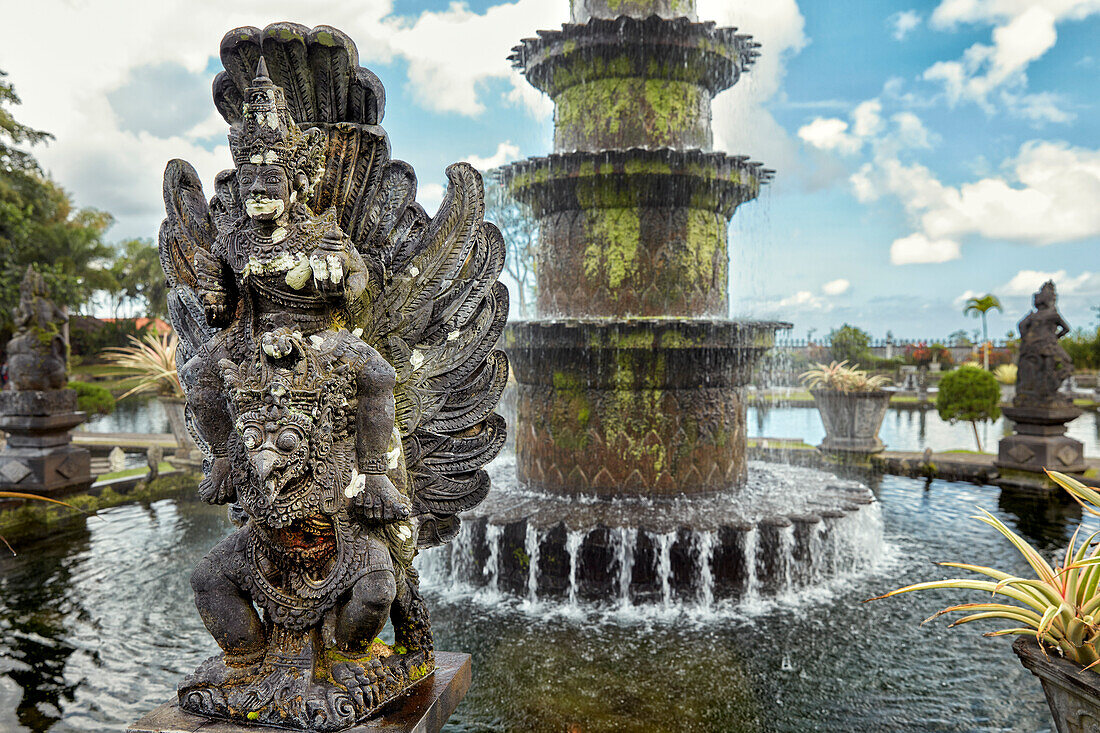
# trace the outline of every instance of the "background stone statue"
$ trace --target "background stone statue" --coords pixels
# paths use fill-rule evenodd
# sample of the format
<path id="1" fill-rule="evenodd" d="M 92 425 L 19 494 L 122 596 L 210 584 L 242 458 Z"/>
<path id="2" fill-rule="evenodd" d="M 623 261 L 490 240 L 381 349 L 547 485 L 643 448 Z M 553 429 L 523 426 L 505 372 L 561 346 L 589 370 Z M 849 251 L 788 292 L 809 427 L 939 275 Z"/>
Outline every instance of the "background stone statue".
<path id="1" fill-rule="evenodd" d="M 1073 372 L 1072 361 L 1059 342 L 1060 338 L 1069 333 L 1070 328 L 1056 308 L 1056 293 L 1054 283 L 1048 280 L 1033 297 L 1034 310 L 1028 313 L 1018 324 L 1020 339 L 1016 392 L 1013 405 L 1017 407 L 1036 407 L 1070 403 L 1069 398 L 1059 393 L 1060 386 Z"/>
<path id="2" fill-rule="evenodd" d="M 64 389 L 67 383 L 68 350 L 61 331 L 67 320 L 66 313 L 51 300 L 43 277 L 29 266 L 20 287 L 20 301 L 14 312 L 15 334 L 8 346 L 9 378 L 13 389 L 42 391 Z"/>
<path id="3" fill-rule="evenodd" d="M 160 235 L 161 258 L 170 284 L 169 313 L 180 338 L 176 363 L 188 398 L 188 419 L 207 458 L 199 496 L 208 502 L 226 504 L 240 528 L 207 554 L 191 577 L 199 614 L 222 650 L 179 685 L 179 705 L 186 711 L 245 723 L 324 731 L 340 730 L 367 717 L 434 669 L 434 643 L 412 560 L 418 550 L 448 542 L 459 531 L 457 514 L 481 502 L 490 487 L 484 467 L 504 446 L 505 421 L 493 412 L 509 375 L 506 358 L 495 348 L 507 316 L 507 290 L 498 280 L 505 252 L 499 231 L 484 220 L 483 186 L 479 173 L 464 162 L 447 168 L 449 187 L 435 218 L 415 202 L 416 178 L 407 163 L 391 160 L 382 120 L 385 92 L 374 74 L 360 66 L 353 41 L 335 28 L 281 24 L 232 30 L 221 42 L 222 71 L 214 81 L 214 103 L 227 122 L 235 167 L 216 176 L 214 196 L 207 203 L 193 167 L 180 160 L 167 164 L 164 188 L 167 213 Z M 392 647 L 376 639 L 389 619 L 397 637 Z"/>

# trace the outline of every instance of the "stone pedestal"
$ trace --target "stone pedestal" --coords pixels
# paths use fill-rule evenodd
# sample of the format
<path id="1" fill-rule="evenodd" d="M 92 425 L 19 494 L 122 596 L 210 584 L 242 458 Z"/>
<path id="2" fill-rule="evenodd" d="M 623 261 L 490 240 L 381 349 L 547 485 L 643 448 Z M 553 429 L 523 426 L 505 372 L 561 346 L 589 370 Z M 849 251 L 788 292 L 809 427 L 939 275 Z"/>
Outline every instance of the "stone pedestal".
<path id="1" fill-rule="evenodd" d="M 447 721 L 467 692 L 471 683 L 471 658 L 469 654 L 440 652 L 436 656 L 437 669 L 433 674 L 417 683 L 405 696 L 392 702 L 384 708 L 381 715 L 346 729 L 344 733 L 437 733 Z M 212 720 L 182 711 L 174 698 L 143 717 L 128 728 L 128 733 L 253 733 L 260 730 L 275 729 L 240 725 L 224 721 Z"/>
<path id="2" fill-rule="evenodd" d="M 0 393 L 0 429 L 8 433 L 6 446 L 0 453 L 0 489 L 41 494 L 73 493 L 88 488 L 92 482 L 89 451 L 72 444 L 70 431 L 86 419 L 85 413 L 76 411 L 77 397 L 75 390 L 9 391 Z"/>
<path id="3" fill-rule="evenodd" d="M 1046 407 L 1010 407 L 1003 410 L 1004 415 L 1015 423 L 1015 434 L 1001 439 L 999 445 L 998 458 L 995 464 L 998 468 L 1013 471 L 1026 471 L 1041 474 L 1046 469 L 1067 473 L 1079 473 L 1086 470 L 1082 443 L 1065 435 L 1066 424 L 1082 414 L 1080 410 L 1070 405 L 1055 405 Z"/>

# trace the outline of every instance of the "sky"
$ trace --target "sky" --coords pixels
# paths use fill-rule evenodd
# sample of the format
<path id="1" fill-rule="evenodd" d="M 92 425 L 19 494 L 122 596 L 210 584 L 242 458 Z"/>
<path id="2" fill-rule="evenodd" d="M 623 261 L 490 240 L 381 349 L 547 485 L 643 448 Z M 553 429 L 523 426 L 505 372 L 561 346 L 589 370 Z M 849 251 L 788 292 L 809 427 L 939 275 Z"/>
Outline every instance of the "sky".
<path id="1" fill-rule="evenodd" d="M 990 336 L 1003 337 L 1030 307 L 1030 296 L 1047 278 L 1056 281 L 1061 312 L 1074 327 L 1096 325 L 1100 296 L 1100 0 L 845 0 L 698 0 L 699 18 L 737 27 L 763 44 L 761 57 L 737 85 L 714 99 L 715 149 L 758 159 L 778 173 L 759 199 L 741 206 L 731 226 L 731 310 L 734 316 L 792 321 L 797 338 L 851 322 L 878 337 L 941 338 L 958 329 L 973 333 L 979 322 L 962 314 L 966 298 L 992 292 L 1005 306 L 989 318 Z M 418 200 L 432 213 L 439 204 L 446 165 L 464 159 L 483 169 L 551 151 L 553 104 L 512 69 L 506 58 L 518 40 L 569 21 L 567 0 L 356 0 L 236 0 L 233 4 L 212 0 L 1 0 L 0 65 L 23 100 L 16 119 L 56 136 L 34 154 L 79 205 L 109 210 L 117 219 L 108 238 L 155 237 L 163 212 L 160 180 L 166 161 L 179 157 L 193 162 L 209 189 L 216 172 L 230 165 L 224 123 L 209 100 L 220 38 L 231 28 L 283 20 L 337 26 L 357 41 L 361 64 L 375 71 L 388 90 L 385 119 L 394 156 L 412 163 L 420 181 Z"/>

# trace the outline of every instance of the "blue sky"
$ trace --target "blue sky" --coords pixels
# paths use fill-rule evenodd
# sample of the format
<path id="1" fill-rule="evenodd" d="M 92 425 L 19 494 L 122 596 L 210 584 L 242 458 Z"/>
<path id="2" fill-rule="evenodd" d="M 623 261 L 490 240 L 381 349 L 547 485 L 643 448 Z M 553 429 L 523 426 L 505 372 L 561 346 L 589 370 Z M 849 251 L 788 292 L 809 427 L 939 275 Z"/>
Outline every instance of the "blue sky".
<path id="1" fill-rule="evenodd" d="M 1006 311 L 991 317 L 990 333 L 1001 336 L 1022 316 L 1032 291 L 1049 276 L 1059 284 L 1062 311 L 1073 326 L 1095 323 L 1091 306 L 1100 304 L 1100 36 L 1100 0 L 936 0 L 931 2 L 699 0 L 699 15 L 752 34 L 763 43 L 763 57 L 739 85 L 714 101 L 715 148 L 749 155 L 778 170 L 776 181 L 760 200 L 741 207 L 731 229 L 731 299 L 734 314 L 794 321 L 797 335 L 850 322 L 881 336 L 938 337 L 978 325 L 960 312 L 967 295 L 996 292 Z M 483 167 L 550 152 L 553 106 L 511 70 L 505 56 L 520 39 L 568 20 L 567 0 L 296 2 L 170 2 L 46 0 L 7 8 L 0 34 L 0 64 L 25 100 L 18 117 L 58 137 L 36 154 L 81 205 L 99 206 L 117 216 L 110 237 L 154 236 L 162 215 L 159 180 L 165 161 L 176 156 L 193 161 L 206 181 L 228 164 L 224 125 L 208 100 L 219 38 L 230 27 L 284 20 L 340 26 L 358 42 L 362 63 L 376 72 L 388 89 L 385 121 L 395 156 L 412 162 L 420 178 L 420 199 L 430 211 L 438 204 L 445 165 L 463 158 Z M 51 18 L 51 43 L 25 31 L 45 15 Z"/>

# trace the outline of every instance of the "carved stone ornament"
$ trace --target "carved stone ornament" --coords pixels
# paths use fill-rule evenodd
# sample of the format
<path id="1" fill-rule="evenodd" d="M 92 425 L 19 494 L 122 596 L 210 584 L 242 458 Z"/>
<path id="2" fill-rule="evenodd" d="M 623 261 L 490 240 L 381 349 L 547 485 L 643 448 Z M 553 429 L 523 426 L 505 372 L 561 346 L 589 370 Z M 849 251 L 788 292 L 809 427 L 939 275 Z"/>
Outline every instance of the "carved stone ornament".
<path id="1" fill-rule="evenodd" d="M 160 232 L 160 257 L 171 287 L 168 311 L 180 339 L 177 364 L 187 396 L 189 425 L 206 456 L 200 497 L 226 505 L 239 528 L 203 558 L 191 577 L 199 613 L 221 650 L 179 685 L 179 706 L 192 713 L 243 723 L 320 731 L 338 731 L 368 718 L 435 668 L 430 621 L 412 561 L 418 550 L 448 542 L 458 533 L 458 513 L 479 504 L 490 487 L 484 467 L 504 445 L 505 423 L 494 411 L 509 374 L 505 355 L 494 348 L 508 315 L 507 289 L 498 281 L 505 251 L 498 228 L 484 221 L 482 176 L 465 162 L 448 167 L 448 191 L 434 218 L 415 202 L 416 180 L 410 165 L 391 159 L 382 120 L 385 91 L 375 75 L 361 67 L 351 38 L 334 28 L 281 23 L 233 30 L 221 42 L 222 71 L 214 80 L 214 102 L 230 126 L 229 141 L 235 167 L 216 176 L 214 196 L 207 202 L 193 167 L 178 159 L 167 164 L 164 187 L 167 215 Z M 390 619 L 397 637 L 391 647 L 376 638 Z"/>
<path id="2" fill-rule="evenodd" d="M 43 277 L 29 266 L 20 286 L 20 301 L 14 312 L 15 334 L 7 346 L 10 379 L 13 389 L 43 391 L 64 389 L 67 383 L 67 347 L 62 334 L 62 329 L 67 320 L 66 313 L 51 300 Z"/>

